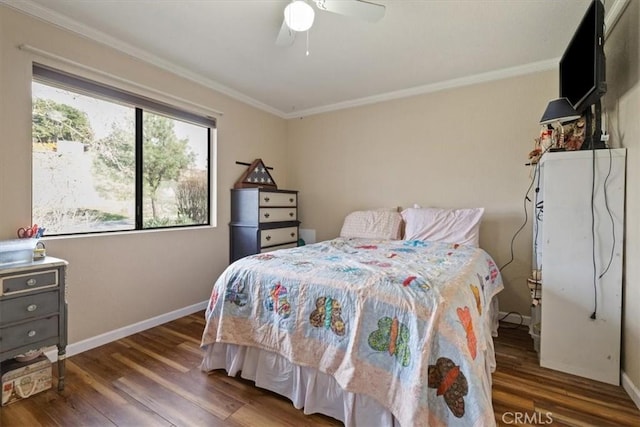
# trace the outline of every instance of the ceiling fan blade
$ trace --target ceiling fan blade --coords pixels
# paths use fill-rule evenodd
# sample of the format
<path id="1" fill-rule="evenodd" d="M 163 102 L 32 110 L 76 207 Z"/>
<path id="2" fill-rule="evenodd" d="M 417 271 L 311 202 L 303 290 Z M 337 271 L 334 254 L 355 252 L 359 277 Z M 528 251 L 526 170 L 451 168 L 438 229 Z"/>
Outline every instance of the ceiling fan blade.
<path id="1" fill-rule="evenodd" d="M 276 41 L 276 45 L 284 47 L 291 46 L 295 39 L 295 31 L 291 30 L 286 24 L 283 19 L 282 25 L 277 37 Z"/>
<path id="2" fill-rule="evenodd" d="M 385 15 L 385 6 L 362 0 L 314 0 L 314 1 L 319 9 L 347 16 L 356 17 L 371 22 L 377 22 Z"/>

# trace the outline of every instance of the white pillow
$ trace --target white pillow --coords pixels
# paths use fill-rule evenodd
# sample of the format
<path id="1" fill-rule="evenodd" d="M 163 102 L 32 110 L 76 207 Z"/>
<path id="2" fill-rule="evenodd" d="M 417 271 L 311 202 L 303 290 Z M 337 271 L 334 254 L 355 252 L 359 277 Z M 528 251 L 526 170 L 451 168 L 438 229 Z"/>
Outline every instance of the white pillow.
<path id="1" fill-rule="evenodd" d="M 401 214 L 395 211 L 379 210 L 369 210 L 365 211 L 356 211 L 351 213 L 346 216 L 339 237 L 354 238 L 386 239 L 393 240 L 399 240 L 401 237 L 402 219 Z"/>
<path id="2" fill-rule="evenodd" d="M 402 211 L 401 215 L 405 223 L 405 231 L 404 240 L 431 240 L 468 245 L 478 247 L 479 241 L 479 228 L 484 211 L 485 208 L 456 209 L 421 208 L 409 208 Z"/>

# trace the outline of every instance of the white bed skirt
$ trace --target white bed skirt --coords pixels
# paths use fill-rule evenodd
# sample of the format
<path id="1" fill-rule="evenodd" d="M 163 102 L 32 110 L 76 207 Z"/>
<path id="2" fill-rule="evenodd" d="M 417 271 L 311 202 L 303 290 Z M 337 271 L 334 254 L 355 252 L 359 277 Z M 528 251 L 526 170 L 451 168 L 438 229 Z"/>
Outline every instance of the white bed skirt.
<path id="1" fill-rule="evenodd" d="M 262 349 L 223 343 L 216 343 L 206 348 L 201 366 L 201 370 L 206 372 L 219 369 L 225 369 L 229 376 L 236 376 L 240 371 L 241 377 L 255 382 L 256 386 L 272 391 L 291 400 L 295 408 L 302 409 L 305 414 L 321 413 L 341 421 L 348 427 L 368 426 L 385 427 L 400 427 L 400 424 L 391 413 L 374 399 L 368 396 L 349 392 L 342 389 L 333 377 L 312 368 L 295 365 L 282 356 Z M 497 336 L 498 318 L 498 301 L 495 297 L 490 306 L 488 318 L 493 336 Z M 487 375 L 491 378 L 491 374 L 495 369 L 493 342 L 490 342 L 486 354 Z"/>
<path id="2" fill-rule="evenodd" d="M 219 369 L 225 369 L 230 377 L 241 371 L 241 377 L 255 382 L 256 386 L 272 391 L 291 400 L 294 406 L 307 414 L 320 413 L 342 421 L 346 427 L 365 426 L 396 427 L 400 426 L 391 413 L 371 397 L 344 391 L 332 377 L 309 367 L 296 366 L 280 355 L 261 349 L 222 343 L 217 343 L 207 348 L 201 368 L 204 372 Z"/>

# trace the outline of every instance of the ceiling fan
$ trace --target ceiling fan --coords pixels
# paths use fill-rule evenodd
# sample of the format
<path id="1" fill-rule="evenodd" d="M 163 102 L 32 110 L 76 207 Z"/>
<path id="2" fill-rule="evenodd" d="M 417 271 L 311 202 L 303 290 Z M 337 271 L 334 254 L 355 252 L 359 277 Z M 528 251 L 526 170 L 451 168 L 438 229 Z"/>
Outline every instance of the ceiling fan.
<path id="1" fill-rule="evenodd" d="M 315 14 L 313 8 L 304 0 L 294 0 L 286 6 L 284 12 L 284 19 L 280 30 L 276 40 L 276 45 L 281 46 L 289 46 L 293 44 L 297 32 L 307 31 L 312 26 Z M 385 15 L 385 6 L 367 1 L 363 0 L 312 0 L 316 7 L 320 10 L 358 18 L 371 22 L 377 22 Z"/>

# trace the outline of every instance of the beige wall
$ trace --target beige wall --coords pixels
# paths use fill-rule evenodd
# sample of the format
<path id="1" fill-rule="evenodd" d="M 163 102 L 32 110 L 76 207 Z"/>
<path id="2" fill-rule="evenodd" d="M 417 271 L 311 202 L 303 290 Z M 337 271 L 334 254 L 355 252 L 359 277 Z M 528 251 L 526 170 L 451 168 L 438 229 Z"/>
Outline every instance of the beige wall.
<path id="1" fill-rule="evenodd" d="M 32 59 L 40 59 L 15 47 L 21 44 L 27 44 L 148 87 L 224 112 L 218 119 L 217 169 L 217 227 L 169 231 L 128 233 L 98 236 L 46 239 L 47 253 L 69 260 L 70 264 L 68 272 L 69 338 L 72 343 L 204 301 L 209 297 L 214 280 L 228 263 L 229 189 L 246 168 L 235 164 L 236 160 L 248 162 L 261 156 L 269 166 L 274 166 L 273 177 L 282 187 L 287 185 L 286 160 L 286 121 L 248 106 L 201 86 L 138 61 L 131 57 L 16 12 L 0 5 L 0 187 L 0 239 L 12 239 L 17 228 L 31 222 L 31 101 L 30 92 Z M 43 61 L 67 69 L 67 65 Z"/>
<path id="2" fill-rule="evenodd" d="M 185 99 L 225 112 L 218 120 L 217 171 L 217 228 L 47 239 L 48 253 L 69 260 L 69 330 L 72 343 L 206 300 L 214 280 L 228 262 L 229 189 L 244 170 L 235 160 L 250 161 L 260 156 L 274 169 L 273 174 L 280 187 L 300 190 L 300 213 L 303 228 L 316 229 L 318 241 L 338 235 L 344 214 L 356 209 L 387 206 L 412 206 L 467 207 L 484 206 L 486 210 L 481 232 L 481 244 L 501 266 L 510 259 L 510 240 L 524 221 L 523 197 L 530 184 L 530 169 L 523 166 L 539 130 L 538 121 L 548 100 L 557 95 L 557 71 L 550 71 L 286 121 L 243 104 L 218 93 L 0 5 L 0 235 L 0 239 L 13 238 L 15 229 L 29 222 L 31 205 L 30 90 L 31 61 L 38 58 L 15 47 L 24 43 Z M 640 226 L 631 219 L 640 214 L 640 158 L 638 42 L 639 4 L 633 0 L 607 41 L 609 93 L 606 98 L 613 145 L 628 148 L 624 342 L 624 370 L 637 388 L 640 384 L 640 265 L 632 261 L 639 258 Z M 529 313 L 529 297 L 525 282 L 531 263 L 531 218 L 514 246 L 515 261 L 503 271 L 507 289 L 500 296 L 501 310 Z"/>
<path id="3" fill-rule="evenodd" d="M 632 0 L 620 19 L 612 30 L 605 42 L 605 51 L 607 58 L 607 73 L 608 91 L 604 99 L 604 108 L 608 118 L 608 127 L 613 145 L 627 148 L 627 159 L 625 249 L 623 325 L 623 370 L 636 388 L 640 391 L 640 262 L 640 223 L 638 219 L 640 215 L 640 28 L 640 1 Z"/>
<path id="4" fill-rule="evenodd" d="M 367 106 L 290 120 L 288 124 L 290 182 L 294 183 L 300 191 L 300 214 L 303 228 L 316 229 L 318 241 L 338 236 L 344 215 L 353 210 L 389 206 L 411 207 L 415 202 L 423 206 L 448 207 L 482 207 L 486 209 L 481 228 L 480 243 L 502 267 L 510 258 L 510 244 L 512 237 L 524 220 L 523 200 L 530 183 L 531 168 L 524 166 L 540 128 L 538 122 L 547 103 L 557 92 L 557 72 L 549 71 Z M 526 282 L 531 266 L 531 216 L 514 245 L 515 261 L 502 271 L 507 287 L 500 297 L 501 310 L 530 314 L 530 298 Z"/>

